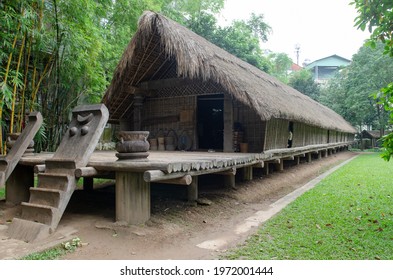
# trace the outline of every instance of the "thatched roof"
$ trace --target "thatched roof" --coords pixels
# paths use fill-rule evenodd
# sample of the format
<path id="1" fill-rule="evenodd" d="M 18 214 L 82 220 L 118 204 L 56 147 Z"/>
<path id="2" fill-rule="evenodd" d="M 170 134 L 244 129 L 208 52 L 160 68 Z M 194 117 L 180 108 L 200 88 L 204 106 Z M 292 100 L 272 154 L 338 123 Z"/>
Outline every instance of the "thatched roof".
<path id="1" fill-rule="evenodd" d="M 365 138 L 372 138 L 379 139 L 381 137 L 381 133 L 380 130 L 363 130 L 362 132 L 362 136 Z"/>
<path id="2" fill-rule="evenodd" d="M 285 119 L 334 130 L 354 133 L 355 129 L 340 116 L 330 109 L 320 104 L 253 66 L 239 59 L 175 22 L 159 14 L 151 12 L 144 12 L 139 21 L 139 27 L 124 53 L 116 69 L 111 83 L 103 99 L 112 114 L 111 119 L 115 120 L 125 116 L 130 109 L 132 101 L 132 95 L 138 91 L 138 86 L 141 82 L 172 77 L 182 77 L 200 81 L 211 82 L 220 86 L 225 92 L 254 110 L 263 121 L 275 118 Z M 176 69 L 171 76 L 171 69 Z"/>
<path id="3" fill-rule="evenodd" d="M 362 133 L 362 137 L 364 138 L 368 138 L 372 139 L 373 138 L 377 139 L 381 138 L 381 131 L 379 130 L 363 130 Z M 386 135 L 392 132 L 388 131 L 384 131 L 384 135 Z"/>

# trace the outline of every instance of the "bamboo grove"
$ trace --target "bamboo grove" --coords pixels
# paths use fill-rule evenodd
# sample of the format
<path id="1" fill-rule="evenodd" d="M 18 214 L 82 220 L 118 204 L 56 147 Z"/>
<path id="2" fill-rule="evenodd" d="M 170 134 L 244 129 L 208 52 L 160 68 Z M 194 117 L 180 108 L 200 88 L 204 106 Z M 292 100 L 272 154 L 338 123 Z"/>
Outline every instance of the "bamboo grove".
<path id="1" fill-rule="evenodd" d="M 5 154 L 7 134 L 20 132 L 24 127 L 26 117 L 30 111 L 39 111 L 43 114 L 45 122 L 35 141 L 36 150 L 54 151 L 60 141 L 69 120 L 70 111 L 78 104 L 99 102 L 112 76 L 113 71 L 123 51 L 136 29 L 138 19 L 144 10 L 160 10 L 166 13 L 180 12 L 184 10 L 188 14 L 215 7 L 214 12 L 218 12 L 223 6 L 224 0 L 200 0 L 194 1 L 180 0 L 32 0 L 0 0 L 0 120 L 1 124 L 0 137 L 0 154 Z"/>
<path id="2" fill-rule="evenodd" d="M 0 141 L 0 150 L 5 154 L 5 146 L 4 142 L 6 133 L 20 132 L 24 127 L 26 115 L 32 110 L 40 110 L 46 118 L 45 128 L 39 134 L 37 143 L 41 149 L 52 150 L 58 142 L 62 134 L 68 119 L 69 108 L 74 106 L 82 96 L 87 97 L 91 96 L 94 89 L 89 74 L 96 79 L 97 92 L 103 88 L 105 84 L 104 76 L 92 72 L 95 66 L 94 60 L 96 53 L 93 44 L 96 40 L 91 39 L 90 46 L 86 37 L 78 42 L 77 38 L 88 34 L 83 34 L 83 29 L 91 31 L 86 25 L 92 23 L 83 12 L 89 9 L 87 4 L 84 9 L 79 5 L 80 10 L 74 10 L 73 1 L 64 2 L 39 0 L 33 1 L 12 1 L 2 1 L 0 5 L 1 37 L 1 43 L 0 56 L 1 60 L 0 101 L 0 118 L 1 122 Z M 74 21 L 72 27 L 69 23 L 70 19 Z M 89 86 L 90 92 L 86 90 Z M 101 70 L 97 66 L 97 71 Z M 46 139 L 50 141 L 42 141 Z"/>

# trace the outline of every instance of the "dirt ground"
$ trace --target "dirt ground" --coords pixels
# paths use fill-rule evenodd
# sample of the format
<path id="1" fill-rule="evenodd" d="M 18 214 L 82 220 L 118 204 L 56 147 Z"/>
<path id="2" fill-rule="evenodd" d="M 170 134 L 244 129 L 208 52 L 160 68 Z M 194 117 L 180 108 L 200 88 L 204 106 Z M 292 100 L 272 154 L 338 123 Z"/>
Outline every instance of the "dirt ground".
<path id="1" fill-rule="evenodd" d="M 62 258 L 75 260 L 136 259 L 142 260 L 151 259 L 216 259 L 229 249 L 235 247 L 256 231 L 257 227 L 253 226 L 244 230 L 235 230 L 249 217 L 259 211 L 268 209 L 272 203 L 295 190 L 332 167 L 354 156 L 352 152 L 341 152 L 328 157 L 295 166 L 287 166 L 283 172 L 274 172 L 267 176 L 263 176 L 254 169 L 254 180 L 247 182 L 236 182 L 236 189 L 228 189 L 221 186 L 223 179 L 219 176 L 201 176 L 199 180 L 199 196 L 202 200 L 197 204 L 191 204 L 186 201 L 186 188 L 181 186 L 157 185 L 152 185 L 151 218 L 145 225 L 135 226 L 126 226 L 114 222 L 115 212 L 115 198 L 113 185 L 97 186 L 93 192 L 86 192 L 78 189 L 74 194 L 58 228 L 57 232 L 66 232 L 70 235 L 79 237 L 83 245 L 71 253 L 67 254 Z M 13 216 L 18 216 L 19 207 L 7 208 L 3 200 L 0 204 L 0 227 L 6 225 Z M 225 240 L 221 245 L 219 240 Z"/>

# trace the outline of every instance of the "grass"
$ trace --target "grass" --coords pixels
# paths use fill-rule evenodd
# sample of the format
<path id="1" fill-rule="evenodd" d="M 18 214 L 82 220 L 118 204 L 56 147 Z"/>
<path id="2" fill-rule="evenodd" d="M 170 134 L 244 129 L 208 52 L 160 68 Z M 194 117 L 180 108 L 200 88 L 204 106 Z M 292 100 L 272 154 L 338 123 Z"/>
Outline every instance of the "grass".
<path id="1" fill-rule="evenodd" d="M 71 252 L 75 251 L 76 248 L 82 246 L 81 240 L 79 238 L 75 238 L 70 241 L 63 243 L 60 245 L 50 249 L 41 252 L 35 253 L 26 256 L 21 260 L 55 260 L 68 253 Z"/>
<path id="2" fill-rule="evenodd" d="M 363 154 L 329 176 L 319 183 L 315 188 L 304 194 L 261 227 L 257 234 L 248 239 L 246 243 L 238 248 L 229 252 L 224 258 L 229 259 L 237 259 L 322 260 L 352 260 L 393 259 L 393 162 L 384 162 L 378 154 Z"/>
<path id="3" fill-rule="evenodd" d="M 5 198 L 5 188 L 4 187 L 0 187 L 0 200 Z"/>
<path id="4" fill-rule="evenodd" d="M 36 253 L 31 254 L 21 259 L 24 260 L 55 260 L 62 256 L 66 254 L 68 252 L 64 248 L 59 246 L 60 247 L 53 248 L 42 252 Z"/>

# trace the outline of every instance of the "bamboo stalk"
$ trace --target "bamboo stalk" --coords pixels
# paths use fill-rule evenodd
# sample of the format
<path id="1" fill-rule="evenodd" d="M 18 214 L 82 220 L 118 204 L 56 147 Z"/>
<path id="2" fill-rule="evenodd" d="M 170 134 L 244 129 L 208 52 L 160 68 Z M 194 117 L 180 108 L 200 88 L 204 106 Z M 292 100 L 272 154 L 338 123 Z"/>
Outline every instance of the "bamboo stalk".
<path id="1" fill-rule="evenodd" d="M 19 22 L 18 25 L 15 37 L 12 45 L 12 49 L 9 55 L 8 59 L 5 73 L 4 78 L 4 85 L 8 84 L 7 83 L 9 72 L 13 54 L 13 50 L 15 49 L 16 44 L 20 28 L 21 28 L 21 22 Z M 0 151 L 2 154 L 6 154 L 6 148 L 3 142 L 3 138 L 2 129 L 0 129 Z M 2 119 L 3 111 L 3 107 L 5 96 L 4 94 L 0 103 L 0 120 Z M 23 10 L 22 13 L 23 15 Z"/>
<path id="2" fill-rule="evenodd" d="M 33 105 L 39 88 L 41 83 L 48 72 L 50 66 L 52 61 L 53 55 L 51 55 L 49 60 L 44 70 L 37 83 L 37 84 L 33 90 L 30 107 L 30 111 L 34 110 L 33 109 Z"/>
<path id="3" fill-rule="evenodd" d="M 13 129 L 15 116 L 15 108 L 17 92 L 17 83 L 14 83 L 13 93 L 12 102 L 11 114 L 10 125 L 10 133 L 13 133 Z M 16 75 L 18 76 L 19 71 L 22 57 L 23 52 L 25 43 L 26 35 L 26 33 L 23 37 L 22 42 L 20 49 L 17 65 L 16 70 Z"/>
<path id="4" fill-rule="evenodd" d="M 31 36 L 29 42 L 28 46 L 28 50 L 27 59 L 25 67 L 24 80 L 22 92 L 21 103 L 18 118 L 18 132 L 21 132 L 24 118 L 24 112 L 26 107 L 25 100 L 25 94 L 28 84 L 27 85 L 28 81 L 27 79 L 28 77 L 28 70 L 30 62 L 31 50 L 33 36 Z"/>

